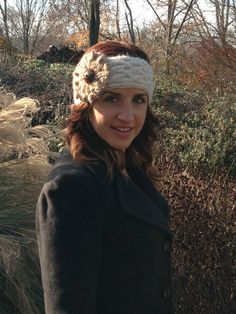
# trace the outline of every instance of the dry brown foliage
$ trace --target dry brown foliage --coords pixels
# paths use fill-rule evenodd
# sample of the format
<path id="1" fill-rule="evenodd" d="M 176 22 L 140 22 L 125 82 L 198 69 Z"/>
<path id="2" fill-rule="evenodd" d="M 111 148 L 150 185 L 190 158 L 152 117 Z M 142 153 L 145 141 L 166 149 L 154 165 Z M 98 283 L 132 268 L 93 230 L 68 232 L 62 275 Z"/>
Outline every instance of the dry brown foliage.
<path id="1" fill-rule="evenodd" d="M 173 283 L 175 299 L 176 313 L 184 313 L 231 314 L 236 313 L 236 182 L 229 179 L 228 175 L 216 173 L 208 177 L 204 176 L 199 173 L 194 173 L 189 169 L 183 169 L 171 158 L 163 157 L 159 160 L 160 171 L 162 179 L 161 188 L 162 192 L 167 198 L 172 209 L 171 222 L 174 236 L 173 247 Z"/>

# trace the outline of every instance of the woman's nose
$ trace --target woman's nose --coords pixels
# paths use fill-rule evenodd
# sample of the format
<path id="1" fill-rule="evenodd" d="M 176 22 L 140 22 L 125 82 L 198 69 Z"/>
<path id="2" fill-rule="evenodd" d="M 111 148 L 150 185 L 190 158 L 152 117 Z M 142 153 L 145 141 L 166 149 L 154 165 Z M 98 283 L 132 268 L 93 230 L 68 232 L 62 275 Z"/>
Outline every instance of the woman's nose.
<path id="1" fill-rule="evenodd" d="M 131 105 L 127 105 L 122 108 L 121 109 L 119 113 L 118 112 L 118 117 L 120 120 L 127 121 L 132 121 L 134 118 L 134 111 Z"/>

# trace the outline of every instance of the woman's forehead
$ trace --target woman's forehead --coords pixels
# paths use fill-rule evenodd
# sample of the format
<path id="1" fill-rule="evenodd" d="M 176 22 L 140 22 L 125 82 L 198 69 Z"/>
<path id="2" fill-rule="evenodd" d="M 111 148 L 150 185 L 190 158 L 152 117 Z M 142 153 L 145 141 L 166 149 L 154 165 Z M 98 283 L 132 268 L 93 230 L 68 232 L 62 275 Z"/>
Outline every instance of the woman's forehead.
<path id="1" fill-rule="evenodd" d="M 145 90 L 138 88 L 114 88 L 112 89 L 106 89 L 103 93 L 102 95 L 107 94 L 124 95 L 140 95 L 147 96 L 147 92 Z"/>

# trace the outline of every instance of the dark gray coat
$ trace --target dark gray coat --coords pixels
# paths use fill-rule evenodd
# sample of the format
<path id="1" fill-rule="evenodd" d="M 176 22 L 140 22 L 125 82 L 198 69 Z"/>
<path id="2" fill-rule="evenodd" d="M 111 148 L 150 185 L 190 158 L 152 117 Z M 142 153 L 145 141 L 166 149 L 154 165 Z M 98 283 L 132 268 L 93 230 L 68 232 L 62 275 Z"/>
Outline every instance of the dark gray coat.
<path id="1" fill-rule="evenodd" d="M 47 314 L 167 314 L 172 313 L 171 280 L 170 267 L 170 253 L 171 233 L 169 227 L 169 209 L 165 200 L 156 190 L 154 186 L 141 170 L 130 167 L 128 171 L 130 178 L 125 177 L 115 168 L 112 179 L 107 175 L 106 168 L 102 162 L 90 164 L 81 164 L 70 157 L 66 157 L 56 164 L 41 192 L 36 211 L 36 224 L 46 311 Z"/>

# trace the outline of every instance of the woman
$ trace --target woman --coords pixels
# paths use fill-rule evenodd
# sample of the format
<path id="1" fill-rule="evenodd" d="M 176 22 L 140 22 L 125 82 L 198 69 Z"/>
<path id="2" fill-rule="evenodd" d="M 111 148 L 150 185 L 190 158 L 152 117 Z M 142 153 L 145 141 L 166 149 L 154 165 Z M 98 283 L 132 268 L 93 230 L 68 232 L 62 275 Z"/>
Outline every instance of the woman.
<path id="1" fill-rule="evenodd" d="M 156 190 L 153 182 L 155 177 L 152 167 L 152 147 L 155 140 L 154 125 L 155 120 L 150 108 L 153 90 L 153 73 L 147 55 L 136 46 L 113 41 L 99 43 L 89 49 L 81 59 L 73 74 L 74 103 L 71 107 L 72 111 L 68 121 L 66 136 L 69 152 L 64 154 L 56 164 L 41 192 L 37 206 L 36 221 L 46 314 L 161 314 L 172 313 L 170 262 L 170 251 L 171 233 L 169 227 L 169 209 L 166 201 Z"/>

